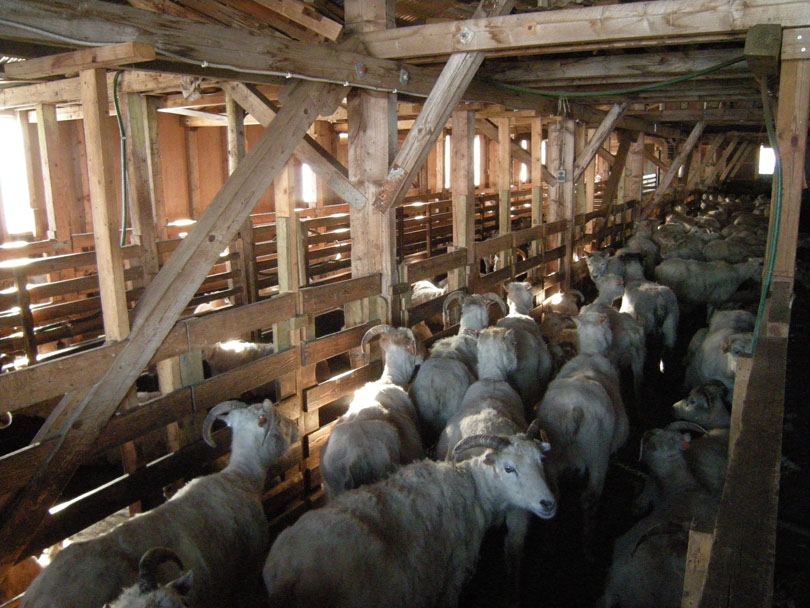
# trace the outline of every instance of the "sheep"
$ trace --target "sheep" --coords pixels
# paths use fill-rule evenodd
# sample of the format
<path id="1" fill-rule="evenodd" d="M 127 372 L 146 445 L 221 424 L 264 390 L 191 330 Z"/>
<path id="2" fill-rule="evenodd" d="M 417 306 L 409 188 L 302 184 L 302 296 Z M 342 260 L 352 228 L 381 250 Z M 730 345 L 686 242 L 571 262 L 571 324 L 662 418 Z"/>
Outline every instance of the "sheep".
<path id="1" fill-rule="evenodd" d="M 477 333 L 489 325 L 489 306 L 497 301 L 506 313 L 506 307 L 501 298 L 495 294 L 475 295 L 466 295 L 456 292 L 447 297 L 444 303 L 445 312 L 456 299 L 461 299 L 462 311 L 459 333 L 455 336 L 441 339 L 433 344 L 429 358 L 421 365 L 409 391 L 422 421 L 423 439 L 426 445 L 431 445 L 446 424 L 448 419 L 458 410 L 468 387 L 476 379 L 477 359 Z"/>
<path id="2" fill-rule="evenodd" d="M 645 332 L 643 326 L 629 314 L 618 311 L 612 307 L 612 302 L 623 295 L 625 290 L 622 278 L 613 274 L 606 274 L 597 278 L 596 283 L 600 293 L 597 300 L 583 307 L 580 313 L 595 312 L 601 313 L 607 316 L 613 336 L 611 345 L 606 355 L 614 364 L 624 368 L 630 368 L 633 374 L 634 392 L 637 399 L 640 395 L 641 384 L 646 356 Z"/>
<path id="3" fill-rule="evenodd" d="M 655 268 L 656 281 L 671 288 L 682 306 L 690 306 L 706 304 L 711 312 L 719 305 L 728 300 L 743 282 L 749 279 L 758 279 L 762 269 L 762 260 L 758 258 L 737 264 L 728 264 L 724 262 L 702 262 L 691 260 L 667 259 Z"/>
<path id="4" fill-rule="evenodd" d="M 688 396 L 672 405 L 675 416 L 680 419 L 687 420 L 710 429 L 721 428 L 728 428 L 730 424 L 730 416 L 726 402 L 727 389 L 722 382 L 714 380 L 698 386 L 691 390 Z"/>
<path id="5" fill-rule="evenodd" d="M 517 345 L 517 367 L 509 373 L 509 378 L 523 401 L 526 412 L 530 412 L 535 403 L 540 399 L 551 375 L 553 362 L 541 332 L 535 321 L 527 314 L 533 306 L 533 297 L 530 284 L 523 282 L 509 282 L 506 287 L 509 313 L 497 322 L 497 326 L 513 329 Z M 479 356 L 479 368 L 481 363 Z"/>
<path id="6" fill-rule="evenodd" d="M 537 411 L 537 418 L 547 431 L 554 447 L 552 463 L 556 476 L 568 470 L 588 474 L 587 486 L 581 497 L 585 520 L 585 533 L 586 549 L 589 542 L 598 501 L 603 488 L 610 455 L 614 453 L 626 442 L 629 432 L 629 425 L 620 394 L 618 371 L 605 356 L 614 338 L 606 314 L 585 312 L 575 319 L 579 334 L 579 355 L 564 365 L 556 377 L 549 385 Z"/>
<path id="7" fill-rule="evenodd" d="M 757 244 L 753 244 L 743 237 L 731 237 L 716 240 L 705 244 L 703 254 L 706 261 L 722 261 L 731 264 L 742 263 L 753 257 L 761 255 L 762 248 Z"/>
<path id="8" fill-rule="evenodd" d="M 456 606 L 463 582 L 472 574 L 484 534 L 511 507 L 528 510 L 545 520 L 554 516 L 558 505 L 546 482 L 541 447 L 530 434 L 514 436 L 476 435 L 465 438 L 454 448 L 454 455 L 476 447 L 486 448 L 485 454 L 460 462 L 437 462 L 425 460 L 406 465 L 385 480 L 344 493 L 324 507 L 306 513 L 278 536 L 268 555 L 263 572 L 270 605 L 276 608 L 327 606 L 334 608 L 384 606 L 394 608 L 425 608 L 433 606 Z"/>
<path id="9" fill-rule="evenodd" d="M 272 344 L 256 343 L 238 339 L 223 342 L 219 342 L 203 350 L 203 358 L 208 366 L 211 376 L 215 376 L 231 370 L 256 360 L 260 358 L 274 353 L 275 349 Z"/>
<path id="10" fill-rule="evenodd" d="M 613 274 L 624 277 L 624 267 L 620 258 L 612 255 L 607 251 L 603 250 L 598 252 L 587 253 L 585 256 L 586 263 L 591 279 L 595 282 L 599 278 L 606 274 Z"/>
<path id="11" fill-rule="evenodd" d="M 708 328 L 701 328 L 695 333 L 690 341 L 684 363 L 687 365 L 695 357 L 708 333 L 727 328 L 740 332 L 754 331 L 755 323 L 755 317 L 750 311 L 733 309 L 734 310 L 717 310 L 711 316 Z"/>
<path id="12" fill-rule="evenodd" d="M 743 353 L 750 352 L 753 335 L 751 332 L 738 332 L 734 329 L 723 328 L 707 334 L 689 363 L 685 375 L 685 384 L 687 388 L 693 388 L 714 379 L 724 384 L 729 391 L 733 390 L 738 358 Z"/>
<path id="13" fill-rule="evenodd" d="M 233 595 L 243 587 L 267 550 L 269 525 L 260 502 L 267 468 L 285 453 L 291 442 L 297 440 L 297 424 L 277 413 L 271 401 L 250 405 L 236 401 L 226 401 L 211 409 L 203 424 L 203 438 L 212 446 L 211 427 L 215 419 L 223 419 L 233 431 L 229 465 L 220 472 L 193 480 L 168 501 L 152 510 L 128 520 L 107 533 L 92 540 L 72 544 L 58 554 L 40 576 L 35 579 L 24 598 L 21 608 L 95 608 L 115 599 L 122 589 L 137 580 L 137 563 L 144 552 L 155 546 L 171 547 L 195 574 L 189 597 L 190 604 L 224 608 L 233 605 Z"/>
<path id="14" fill-rule="evenodd" d="M 626 253 L 636 253 L 642 256 L 645 274 L 651 276 L 658 261 L 660 249 L 658 245 L 652 240 L 653 228 L 655 224 L 652 220 L 640 220 L 635 223 L 634 233 L 627 241 L 622 248 L 617 251 L 616 255 L 620 257 Z"/>
<path id="15" fill-rule="evenodd" d="M 215 311 L 232 305 L 229 298 L 226 297 L 202 303 L 196 306 L 192 314 L 196 316 Z"/>
<path id="16" fill-rule="evenodd" d="M 646 280 L 640 263 L 636 258 L 624 255 L 623 260 L 625 267 L 625 291 L 622 298 L 620 312 L 630 314 L 644 329 L 646 336 L 661 337 L 665 347 L 671 350 L 675 344 L 679 319 L 679 309 L 677 299 L 673 291 L 668 287 Z"/>
<path id="17" fill-rule="evenodd" d="M 443 296 L 447 294 L 447 286 L 440 287 L 427 280 L 421 280 L 411 284 L 411 306 L 413 307 Z M 429 326 L 427 321 L 439 325 L 441 324 L 441 318 L 431 318 L 426 321 L 420 321 L 411 328 L 415 333 L 421 342 L 432 336 L 432 331 Z"/>
<path id="18" fill-rule="evenodd" d="M 603 608 L 646 608 L 652 606 L 667 608 L 680 608 L 690 521 L 694 516 L 703 520 L 714 516 L 719 496 L 706 490 L 693 475 L 683 455 L 690 448 L 689 438 L 672 429 L 654 429 L 647 432 L 642 440 L 642 457 L 652 473 L 651 482 L 645 490 L 654 503 L 653 512 L 637 523 L 615 543 L 612 562 L 604 594 L 599 603 Z"/>
<path id="19" fill-rule="evenodd" d="M 479 361 L 479 379 L 468 388 L 460 410 L 449 420 L 438 441 L 436 452 L 437 458 L 449 458 L 455 445 L 465 437 L 481 434 L 506 435 L 510 436 L 523 432 L 527 425 L 524 415 L 521 397 L 508 383 L 507 377 L 517 369 L 518 361 L 517 347 L 518 338 L 514 330 L 502 328 L 489 328 L 481 332 L 478 339 Z M 508 532 L 505 541 L 505 554 L 507 570 L 512 581 L 511 592 L 516 595 L 519 588 L 520 560 L 530 517 L 529 511 L 509 509 L 506 514 Z"/>
<path id="20" fill-rule="evenodd" d="M 158 569 L 163 563 L 170 561 L 177 565 L 179 569 L 183 569 L 182 561 L 173 550 L 167 547 L 152 547 L 141 558 L 138 565 L 139 575 L 139 581 L 122 592 L 118 599 L 111 604 L 105 604 L 105 608 L 183 608 L 188 606 L 187 598 L 193 583 L 193 574 L 190 570 L 164 585 L 159 586 L 157 581 Z"/>
<path id="21" fill-rule="evenodd" d="M 563 293 L 561 292 L 554 294 L 545 300 L 542 307 L 544 315 L 550 313 L 554 313 L 571 316 L 578 315 L 580 305 L 584 303 L 585 299 L 584 295 L 579 290 L 570 290 Z"/>
<path id="22" fill-rule="evenodd" d="M 386 361 L 380 379 L 368 383 L 356 391 L 347 412 L 338 420 L 320 454 L 320 464 L 324 487 L 330 499 L 346 490 L 381 479 L 401 465 L 424 457 L 417 412 L 406 390 L 415 369 L 422 360 L 414 335 L 409 329 L 398 329 L 388 325 L 378 325 L 368 330 L 361 340 L 363 351 L 372 337 L 380 334 L 380 344 Z"/>

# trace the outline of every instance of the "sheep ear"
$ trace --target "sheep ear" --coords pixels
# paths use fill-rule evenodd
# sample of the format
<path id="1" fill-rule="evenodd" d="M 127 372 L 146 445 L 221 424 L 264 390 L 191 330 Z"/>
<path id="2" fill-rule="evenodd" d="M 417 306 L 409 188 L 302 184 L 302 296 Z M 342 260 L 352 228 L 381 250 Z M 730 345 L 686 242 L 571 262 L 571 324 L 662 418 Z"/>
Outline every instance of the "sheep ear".
<path id="1" fill-rule="evenodd" d="M 170 583 L 171 587 L 181 595 L 184 596 L 188 594 L 193 583 L 193 572 L 189 570 Z"/>

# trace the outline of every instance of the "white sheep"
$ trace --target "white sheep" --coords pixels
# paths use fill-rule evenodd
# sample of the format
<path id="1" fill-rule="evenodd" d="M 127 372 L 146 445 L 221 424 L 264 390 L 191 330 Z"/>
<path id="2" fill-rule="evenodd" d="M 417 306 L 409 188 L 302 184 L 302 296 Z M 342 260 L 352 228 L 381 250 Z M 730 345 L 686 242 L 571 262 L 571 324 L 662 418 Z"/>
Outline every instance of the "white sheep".
<path id="1" fill-rule="evenodd" d="M 356 391 L 346 413 L 339 418 L 320 454 L 320 466 L 324 485 L 330 499 L 346 490 L 377 481 L 390 473 L 401 465 L 425 457 L 420 435 L 418 414 L 406 391 L 416 366 L 423 360 L 415 339 L 410 329 L 398 329 L 388 325 L 378 325 L 368 330 L 361 340 L 363 351 L 371 338 L 378 335 L 385 362 L 383 372 L 378 380 L 367 383 Z"/>
<path id="2" fill-rule="evenodd" d="M 617 251 L 616 255 L 620 257 L 626 253 L 636 253 L 642 256 L 644 271 L 647 275 L 651 277 L 659 258 L 659 245 L 652 240 L 654 229 L 656 222 L 649 220 L 640 220 L 635 223 L 633 235 L 627 241 L 622 248 Z"/>
<path id="3" fill-rule="evenodd" d="M 718 310 L 713 313 L 710 319 L 708 327 L 699 329 L 693 336 L 690 341 L 684 361 L 686 365 L 695 357 L 707 335 L 712 332 L 722 329 L 733 329 L 738 332 L 746 332 L 753 331 L 755 324 L 755 317 L 750 311 L 734 309 L 732 310 Z"/>
<path id="4" fill-rule="evenodd" d="M 460 299 L 462 307 L 459 334 L 436 341 L 431 348 L 429 358 L 421 365 L 410 389 L 410 393 L 422 421 L 425 444 L 430 446 L 445 426 L 449 418 L 460 408 L 465 392 L 477 375 L 477 333 L 489 325 L 489 305 L 498 302 L 506 313 L 506 307 L 502 299 L 494 294 L 476 295 L 465 295 L 455 291 L 448 296 L 444 304 L 445 312 L 453 302 Z"/>
<path id="5" fill-rule="evenodd" d="M 667 259 L 655 268 L 656 281 L 671 288 L 682 306 L 704 304 L 708 305 L 710 311 L 729 299 L 744 281 L 751 279 L 759 280 L 762 268 L 762 259 L 754 259 L 738 264 L 728 264 L 724 262 L 702 262 L 693 260 Z"/>
<path id="6" fill-rule="evenodd" d="M 570 316 L 574 316 L 578 314 L 580 305 L 584 303 L 585 299 L 584 295 L 579 290 L 567 290 L 569 291 L 556 293 L 543 301 L 542 310 L 544 315 L 551 313 L 555 313 Z"/>
<path id="7" fill-rule="evenodd" d="M 613 274 L 624 277 L 624 266 L 621 259 L 608 251 L 603 250 L 585 254 L 585 258 L 590 277 L 594 282 L 601 277 L 607 274 Z"/>
<path id="8" fill-rule="evenodd" d="M 730 415 L 726 401 L 727 387 L 721 382 L 713 380 L 693 388 L 687 397 L 674 403 L 672 407 L 674 414 L 677 418 L 689 421 L 709 429 L 726 428 L 730 427 Z"/>
<path id="9" fill-rule="evenodd" d="M 675 344 L 680 313 L 676 296 L 670 288 L 645 279 L 642 267 L 638 260 L 628 256 L 623 258 L 625 266 L 625 290 L 621 302 L 620 312 L 629 314 L 642 326 L 647 337 L 660 338 L 666 348 L 673 349 Z"/>
<path id="10" fill-rule="evenodd" d="M 526 412 L 531 412 L 533 407 L 541 397 L 551 376 L 553 361 L 539 327 L 527 313 L 533 308 L 533 296 L 530 283 L 522 282 L 509 282 L 506 287 L 509 314 L 497 321 L 497 326 L 513 329 L 517 346 L 517 367 L 509 373 L 509 379 L 520 395 Z M 479 354 L 479 368 L 481 363 Z"/>
<path id="11" fill-rule="evenodd" d="M 334 608 L 384 606 L 391 608 L 426 608 L 434 606 L 456 606 L 463 583 L 473 572 L 484 534 L 511 507 L 528 510 L 543 519 L 554 517 L 557 503 L 546 482 L 540 446 L 533 437 L 522 435 L 511 437 L 480 435 L 466 438 L 455 447 L 458 454 L 477 446 L 488 448 L 484 455 L 456 463 L 421 461 L 404 466 L 385 480 L 344 493 L 321 509 L 309 511 L 277 537 L 266 560 L 263 574 L 271 605 L 275 608 L 322 606 Z"/>
<path id="12" fill-rule="evenodd" d="M 420 280 L 411 284 L 411 296 L 410 305 L 414 307 L 447 294 L 447 286 L 438 286 L 427 280 Z M 411 328 L 422 342 L 432 336 L 432 331 L 426 321 L 421 321 Z M 441 317 L 428 319 L 431 323 L 441 324 Z"/>
<path id="13" fill-rule="evenodd" d="M 750 353 L 753 335 L 751 332 L 739 332 L 734 329 L 723 328 L 707 334 L 687 366 L 685 377 L 685 385 L 689 388 L 701 385 L 711 380 L 721 381 L 729 391 L 733 390 L 739 356 L 744 353 Z"/>
<path id="14" fill-rule="evenodd" d="M 654 429 L 646 433 L 642 441 L 644 461 L 652 472 L 650 483 L 645 490 L 654 505 L 653 512 L 637 523 L 615 543 L 612 562 L 604 594 L 599 603 L 602 608 L 648 608 L 652 606 L 664 608 L 679 608 L 681 604 L 689 526 L 693 516 L 704 520 L 713 517 L 720 496 L 707 491 L 693 475 L 683 455 L 690 448 L 689 437 L 671 429 Z"/>
<path id="15" fill-rule="evenodd" d="M 261 500 L 267 468 L 285 453 L 297 436 L 297 424 L 278 414 L 271 402 L 249 405 L 236 401 L 227 401 L 212 408 L 203 425 L 203 436 L 212 446 L 211 427 L 215 419 L 223 419 L 233 431 L 229 465 L 218 473 L 194 479 L 165 503 L 118 526 L 108 533 L 89 541 L 74 543 L 59 553 L 41 575 L 35 579 L 23 598 L 22 608 L 96 608 L 116 598 L 124 587 L 131 585 L 138 579 L 137 563 L 141 556 L 154 546 L 170 547 L 194 573 L 194 580 L 188 597 L 191 604 L 225 608 L 233 605 L 235 592 L 242 590 L 252 571 L 258 566 L 267 549 L 268 525 Z"/>
<path id="16" fill-rule="evenodd" d="M 611 344 L 606 356 L 616 365 L 622 368 L 629 368 L 632 372 L 636 399 L 640 396 L 644 365 L 646 357 L 646 343 L 644 327 L 629 314 L 621 312 L 612 307 L 612 303 L 624 294 L 625 288 L 623 278 L 613 274 L 605 274 L 595 280 L 599 293 L 598 298 L 593 302 L 583 307 L 580 314 L 594 312 L 606 315 L 613 335 Z"/>
<path id="17" fill-rule="evenodd" d="M 479 379 L 468 388 L 461 409 L 449 420 L 438 441 L 436 452 L 437 458 L 450 458 L 455 445 L 466 437 L 483 434 L 511 436 L 523 432 L 527 425 L 524 415 L 521 397 L 510 385 L 506 378 L 518 367 L 517 338 L 513 330 L 502 328 L 489 328 L 481 332 L 478 339 L 479 361 Z M 530 512 L 518 509 L 509 509 L 506 514 L 507 534 L 505 541 L 505 557 L 508 574 L 511 580 L 511 593 L 516 597 L 519 590 L 520 564 L 525 539 L 530 519 Z M 475 451 L 471 450 L 466 453 L 473 456 Z"/>
<path id="18" fill-rule="evenodd" d="M 207 347 L 203 350 L 203 358 L 208 365 L 211 376 L 216 376 L 256 360 L 260 358 L 274 353 L 275 349 L 272 344 L 251 342 L 240 339 L 236 339 L 223 342 L 217 342 L 213 346 Z"/>
<path id="19" fill-rule="evenodd" d="M 551 460 L 557 475 L 569 470 L 588 474 L 587 486 L 581 498 L 585 519 L 585 540 L 589 542 L 598 501 L 603 488 L 610 455 L 616 452 L 626 441 L 629 433 L 629 425 L 620 394 L 618 371 L 606 356 L 613 339 L 608 318 L 605 314 L 584 312 L 576 320 L 579 336 L 579 355 L 564 365 L 556 377 L 549 385 L 538 409 L 537 418 L 548 432 L 553 448 Z"/>
<path id="20" fill-rule="evenodd" d="M 158 569 L 163 563 L 171 561 L 181 570 L 183 569 L 182 561 L 173 550 L 167 547 L 155 547 L 148 550 L 141 558 L 138 565 L 139 573 L 139 581 L 122 592 L 118 599 L 111 604 L 105 604 L 105 608 L 184 608 L 189 606 L 187 598 L 193 583 L 193 573 L 189 570 L 168 583 L 159 586 L 157 581 Z"/>

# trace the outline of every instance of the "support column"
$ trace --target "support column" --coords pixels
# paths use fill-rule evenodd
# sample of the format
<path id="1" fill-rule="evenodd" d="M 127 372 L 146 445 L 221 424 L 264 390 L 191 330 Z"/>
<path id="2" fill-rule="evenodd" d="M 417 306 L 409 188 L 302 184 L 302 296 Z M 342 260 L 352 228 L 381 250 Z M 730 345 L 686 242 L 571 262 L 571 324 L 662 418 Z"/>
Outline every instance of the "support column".
<path id="1" fill-rule="evenodd" d="M 28 110 L 17 111 L 17 118 L 21 129 L 22 135 L 30 203 L 34 214 L 35 228 L 35 240 L 44 240 L 48 238 L 48 217 L 44 197 L 42 175 L 42 164 L 40 158 L 39 143 L 37 125 L 31 124 L 28 119 Z"/>
<path id="2" fill-rule="evenodd" d="M 116 140 L 109 123 L 106 72 L 103 68 L 81 71 L 81 98 L 83 111 L 89 185 L 94 232 L 94 238 L 104 325 L 107 340 L 117 341 L 126 338 L 129 333 L 129 323 L 121 251 L 119 244 L 119 224 L 115 183 L 115 167 L 105 145 Z"/>
<path id="3" fill-rule="evenodd" d="M 313 126 L 313 137 L 318 144 L 328 153 L 335 158 L 336 155 L 336 135 L 333 127 L 331 123 L 325 120 L 317 120 Z M 316 206 L 318 210 L 316 215 L 320 216 L 324 207 L 338 203 L 337 198 L 332 190 L 321 176 L 316 176 Z"/>
<path id="4" fill-rule="evenodd" d="M 531 225 L 536 226 L 543 223 L 543 198 L 542 177 L 543 161 L 542 156 L 543 122 L 541 117 L 535 117 L 530 120 L 531 138 L 530 144 L 531 156 L 531 178 L 532 182 L 531 193 Z M 532 241 L 530 255 L 535 256 L 541 254 L 544 248 L 543 240 Z M 537 272 L 532 272 L 531 279 L 535 282 L 539 277 Z"/>
<path id="5" fill-rule="evenodd" d="M 644 133 L 640 131 L 630 145 L 625 164 L 625 201 L 635 200 L 640 202 L 642 197 L 642 187 L 644 168 Z"/>
<path id="6" fill-rule="evenodd" d="M 510 118 L 497 118 L 493 120 L 498 129 L 497 191 L 499 196 L 499 213 L 498 218 L 499 234 L 503 235 L 511 231 L 511 199 L 512 165 L 510 126 Z M 511 250 L 503 250 L 499 254 L 503 267 L 511 263 Z"/>
<path id="7" fill-rule="evenodd" d="M 452 175 L 451 180 L 453 219 L 453 247 L 458 248 L 467 248 L 467 268 L 459 268 L 450 273 L 449 288 L 453 290 L 471 286 L 478 273 L 474 252 L 475 232 L 475 191 L 473 166 L 475 127 L 475 113 L 467 110 L 455 110 L 452 115 L 452 135 L 451 140 L 452 154 L 451 169 Z"/>
<path id="8" fill-rule="evenodd" d="M 349 154 L 349 179 L 366 197 L 366 201 L 374 201 L 381 191 L 381 186 L 388 176 L 390 163 L 394 156 L 398 145 L 396 95 L 357 89 L 353 89 L 348 96 Z M 383 302 L 373 297 L 363 305 L 365 311 L 357 310 L 357 306 L 347 307 L 347 326 L 361 324 L 376 317 L 384 322 L 398 322 L 399 313 L 391 308 L 395 302 L 392 287 L 399 282 L 396 258 L 396 243 L 395 208 L 389 208 L 383 212 L 374 209 L 369 202 L 361 208 L 350 208 L 350 222 L 353 239 L 351 257 L 353 278 L 381 272 Z M 394 27 L 394 3 L 389 0 L 349 0 L 345 3 L 346 25 L 347 33 L 359 33 Z"/>
<path id="9" fill-rule="evenodd" d="M 563 237 L 553 236 L 547 248 L 554 248 L 561 245 L 565 246 L 565 253 L 557 269 L 561 276 L 560 284 L 563 290 L 569 290 L 573 247 L 575 205 L 574 190 L 575 120 L 568 118 L 563 118 L 550 125 L 547 151 L 548 157 L 548 167 L 551 173 L 557 177 L 557 183 L 549 188 L 549 222 L 555 222 L 564 219 L 568 221 L 568 228 L 562 233 Z"/>
<path id="10" fill-rule="evenodd" d="M 578 179 L 575 180 L 575 209 L 577 213 L 583 213 L 586 209 L 586 180 L 583 179 L 586 169 Z M 575 157 L 579 159 L 587 144 L 588 140 L 588 130 L 586 125 L 582 123 L 575 124 Z"/>
<path id="11" fill-rule="evenodd" d="M 69 201 L 75 198 L 73 179 L 64 153 L 56 117 L 56 107 L 51 104 L 38 104 L 36 108 L 38 136 L 44 188 L 45 209 L 47 214 L 48 238 L 70 244 L 72 239 L 72 228 L 70 224 Z"/>

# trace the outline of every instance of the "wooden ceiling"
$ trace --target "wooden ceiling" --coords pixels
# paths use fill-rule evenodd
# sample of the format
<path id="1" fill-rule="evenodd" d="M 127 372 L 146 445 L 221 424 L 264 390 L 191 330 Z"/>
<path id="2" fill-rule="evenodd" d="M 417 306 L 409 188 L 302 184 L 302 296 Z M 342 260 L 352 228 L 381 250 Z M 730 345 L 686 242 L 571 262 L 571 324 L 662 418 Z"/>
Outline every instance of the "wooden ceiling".
<path id="1" fill-rule="evenodd" d="M 464 22 L 478 2 L 454 0 L 397 0 L 395 29 L 352 35 L 343 30 L 343 1 L 331 0 L 119 0 L 84 2 L 81 9 L 64 0 L 44 1 L 5 0 L 0 22 L 0 55 L 30 57 L 78 48 L 72 41 L 90 44 L 103 37 L 111 43 L 135 39 L 158 47 L 158 59 L 141 67 L 173 73 L 198 74 L 212 79 L 235 78 L 262 84 L 283 85 L 286 74 L 359 83 L 369 87 L 397 88 L 403 100 L 415 102 L 427 94 L 450 53 L 458 51 L 482 51 L 487 56 L 465 98 L 466 102 L 493 102 L 508 110 L 529 110 L 553 114 L 563 96 L 575 115 L 596 120 L 618 99 L 631 102 L 628 114 L 685 132 L 698 120 L 707 119 L 710 130 L 762 131 L 760 90 L 745 60 L 683 82 L 660 87 L 659 83 L 692 75 L 742 56 L 747 29 L 759 23 L 778 23 L 785 27 L 810 26 L 810 4 L 804 0 L 659 0 L 640 2 L 609 0 L 516 0 L 510 16 Z M 59 25 L 47 5 L 63 6 L 72 26 Z M 61 40 L 38 34 L 39 28 L 62 36 Z M 18 22 L 29 28 L 24 31 L 14 27 Z M 167 24 L 182 23 L 168 32 Z"/>

